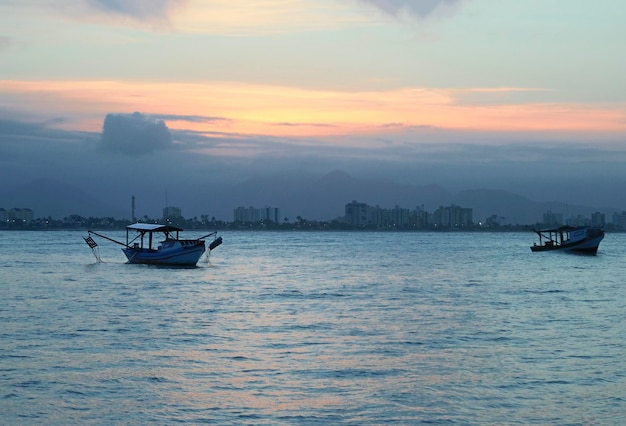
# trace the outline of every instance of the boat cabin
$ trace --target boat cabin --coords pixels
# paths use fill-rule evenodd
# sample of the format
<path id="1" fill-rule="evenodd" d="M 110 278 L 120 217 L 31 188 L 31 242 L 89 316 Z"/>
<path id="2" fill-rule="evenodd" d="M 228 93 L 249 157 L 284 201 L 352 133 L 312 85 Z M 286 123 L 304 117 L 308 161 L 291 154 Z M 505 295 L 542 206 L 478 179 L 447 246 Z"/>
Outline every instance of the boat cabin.
<path id="1" fill-rule="evenodd" d="M 183 229 L 170 225 L 137 223 L 126 227 L 126 245 L 129 246 L 132 244 L 134 249 L 142 249 L 153 250 L 153 233 L 163 233 L 165 237 L 165 241 L 162 242 L 162 244 L 170 242 L 173 244 L 178 240 L 180 231 L 183 231 Z M 137 234 L 131 240 L 131 231 L 136 231 Z M 147 246 L 145 246 L 144 238 L 147 234 L 148 237 Z M 140 241 L 136 242 L 139 237 Z M 161 247 L 165 248 L 168 246 L 163 246 Z"/>

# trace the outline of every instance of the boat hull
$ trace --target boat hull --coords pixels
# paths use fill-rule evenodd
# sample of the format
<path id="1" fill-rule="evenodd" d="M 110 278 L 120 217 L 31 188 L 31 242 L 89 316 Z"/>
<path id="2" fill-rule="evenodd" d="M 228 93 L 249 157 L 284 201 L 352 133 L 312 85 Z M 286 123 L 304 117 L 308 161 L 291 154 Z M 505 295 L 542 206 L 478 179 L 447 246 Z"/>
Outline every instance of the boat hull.
<path id="1" fill-rule="evenodd" d="M 569 243 L 565 243 L 557 245 L 536 245 L 531 247 L 531 251 L 535 252 L 552 251 L 566 251 L 584 254 L 590 254 L 595 255 L 601 242 L 604 237 L 604 233 L 591 237 L 589 237 L 579 241 Z"/>
<path id="2" fill-rule="evenodd" d="M 145 264 L 169 266 L 195 266 L 205 251 L 205 244 L 199 244 L 194 246 L 177 248 L 170 250 L 152 250 L 137 248 L 126 248 L 122 249 L 128 260 L 128 264 Z"/>

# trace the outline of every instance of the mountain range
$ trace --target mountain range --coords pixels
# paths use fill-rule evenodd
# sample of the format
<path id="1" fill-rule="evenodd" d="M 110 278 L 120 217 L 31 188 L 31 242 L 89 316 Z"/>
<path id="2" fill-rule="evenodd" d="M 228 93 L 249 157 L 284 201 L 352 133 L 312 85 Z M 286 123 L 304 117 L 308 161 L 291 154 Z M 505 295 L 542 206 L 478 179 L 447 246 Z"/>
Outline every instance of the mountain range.
<path id="1" fill-rule="evenodd" d="M 268 206 L 281 208 L 281 216 L 294 220 L 298 216 L 311 220 L 331 220 L 344 215 L 344 205 L 354 200 L 385 208 L 399 207 L 412 209 L 419 207 L 431 212 L 439 207 L 452 204 L 472 208 L 475 223 L 493 215 L 498 216 L 501 224 L 533 224 L 541 221 L 543 213 L 549 210 L 556 213 L 562 213 L 564 218 L 578 215 L 589 216 L 597 210 L 607 215 L 607 221 L 611 221 L 611 215 L 619 209 L 581 205 L 569 205 L 560 201 L 546 202 L 537 202 L 523 196 L 503 190 L 485 189 L 470 189 L 453 193 L 438 185 L 422 185 L 404 184 L 386 179 L 355 177 L 338 170 L 324 175 L 303 174 L 293 172 L 259 176 L 230 184 L 220 183 L 212 187 L 187 189 L 176 192 L 176 205 L 181 208 L 185 217 L 192 217 L 204 214 L 224 220 L 231 221 L 234 209 L 239 206 L 260 208 Z M 4 187 L 0 192 L 0 207 L 7 209 L 15 207 L 32 209 L 36 217 L 47 217 L 60 218 L 73 214 L 84 216 L 110 216 L 118 218 L 130 217 L 130 192 L 127 205 L 120 205 L 118 197 L 109 196 L 106 188 L 97 188 L 90 190 L 80 187 L 80 183 L 69 183 L 53 179 L 39 179 Z M 164 205 L 163 200 L 146 200 L 141 194 L 137 194 L 138 203 L 137 216 L 160 217 Z"/>

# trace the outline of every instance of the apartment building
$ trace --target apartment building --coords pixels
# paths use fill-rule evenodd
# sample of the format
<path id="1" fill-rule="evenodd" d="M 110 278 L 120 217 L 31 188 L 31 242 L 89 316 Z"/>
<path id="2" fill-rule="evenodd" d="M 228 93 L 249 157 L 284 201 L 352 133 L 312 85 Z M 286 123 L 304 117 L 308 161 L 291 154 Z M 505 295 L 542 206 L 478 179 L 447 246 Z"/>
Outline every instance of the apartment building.
<path id="1" fill-rule="evenodd" d="M 267 221 L 271 221 L 275 223 L 281 223 L 281 216 L 279 208 L 267 207 L 262 208 L 248 207 L 237 207 L 234 211 L 234 222 L 253 223 Z"/>
<path id="2" fill-rule="evenodd" d="M 345 205 L 344 223 L 354 227 L 375 227 L 381 229 L 389 228 L 400 229 L 412 228 L 417 229 L 432 225 L 440 227 L 448 227 L 455 228 L 472 226 L 473 222 L 473 210 L 470 208 L 465 208 L 454 205 L 445 207 L 441 207 L 431 215 L 422 208 L 417 208 L 413 210 L 402 208 L 397 205 L 391 209 L 387 209 L 376 206 L 371 206 L 361 202 L 353 201 Z"/>
<path id="3" fill-rule="evenodd" d="M 13 222 L 18 221 L 24 223 L 28 223 L 34 219 L 34 214 L 32 210 L 28 208 L 14 208 L 7 210 L 3 208 L 0 208 L 0 221 L 5 222 Z"/>

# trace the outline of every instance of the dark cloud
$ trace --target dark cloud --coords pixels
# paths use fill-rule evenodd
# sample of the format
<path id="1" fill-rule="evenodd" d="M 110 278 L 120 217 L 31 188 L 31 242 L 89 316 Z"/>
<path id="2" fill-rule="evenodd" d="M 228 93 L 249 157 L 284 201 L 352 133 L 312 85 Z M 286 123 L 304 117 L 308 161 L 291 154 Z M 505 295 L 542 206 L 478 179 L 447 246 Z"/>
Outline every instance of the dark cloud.
<path id="1" fill-rule="evenodd" d="M 155 120 L 138 112 L 131 114 L 109 114 L 105 117 L 101 139 L 101 145 L 102 149 L 110 152 L 116 152 L 126 154 L 132 156 L 140 156 L 173 146 L 171 133 L 163 120 Z"/>
<path id="2" fill-rule="evenodd" d="M 93 134 L 87 132 L 59 130 L 49 127 L 56 123 L 63 122 L 63 119 L 58 118 L 49 120 L 45 122 L 30 122 L 7 119 L 0 119 L 0 157 L 6 161 L 6 157 L 17 152 L 23 152 L 28 154 L 33 158 L 33 152 L 43 153 L 41 151 L 46 149 L 55 150 L 61 145 L 77 145 L 93 137 Z"/>
<path id="3" fill-rule="evenodd" d="M 398 16 L 404 12 L 417 17 L 423 18 L 427 17 L 442 8 L 448 8 L 460 4 L 462 0 L 360 0 L 361 2 L 372 5 L 387 14 L 393 16 Z"/>
<path id="4" fill-rule="evenodd" d="M 128 17 L 140 21 L 168 21 L 170 13 L 174 10 L 188 3 L 188 0 L 86 0 L 87 4 L 98 9 L 113 14 Z"/>

